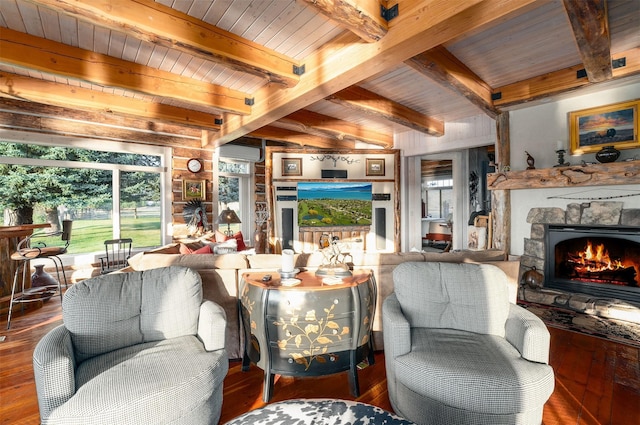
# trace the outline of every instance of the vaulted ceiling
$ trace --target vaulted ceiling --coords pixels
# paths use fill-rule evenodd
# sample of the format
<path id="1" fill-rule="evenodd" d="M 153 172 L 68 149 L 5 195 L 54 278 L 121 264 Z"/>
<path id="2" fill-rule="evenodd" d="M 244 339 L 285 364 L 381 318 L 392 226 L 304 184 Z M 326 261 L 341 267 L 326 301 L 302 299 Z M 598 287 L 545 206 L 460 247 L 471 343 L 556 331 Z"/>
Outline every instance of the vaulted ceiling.
<path id="1" fill-rule="evenodd" d="M 214 147 L 245 137 L 262 138 L 307 146 L 334 148 L 393 146 L 393 134 L 414 130 L 438 137 L 444 134 L 446 123 L 485 113 L 493 118 L 511 108 L 611 81 L 640 78 L 640 1 L 634 0 L 152 0 L 0 0 L 0 129 L 23 129 L 38 126 L 40 132 L 65 133 L 49 118 L 62 115 L 73 118 L 78 132 L 98 135 L 100 125 L 109 125 L 110 138 L 136 139 L 142 130 L 160 134 L 187 133 L 202 147 Z M 126 134 L 129 129 L 137 129 L 137 137 Z M 167 136 L 167 145 L 176 142 Z"/>

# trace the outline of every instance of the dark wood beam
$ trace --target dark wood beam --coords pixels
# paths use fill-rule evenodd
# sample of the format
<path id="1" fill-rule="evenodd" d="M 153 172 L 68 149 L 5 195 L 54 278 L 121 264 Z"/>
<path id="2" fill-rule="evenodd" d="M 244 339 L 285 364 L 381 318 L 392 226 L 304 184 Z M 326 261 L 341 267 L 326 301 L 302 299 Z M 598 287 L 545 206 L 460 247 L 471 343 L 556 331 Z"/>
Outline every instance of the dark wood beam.
<path id="1" fill-rule="evenodd" d="M 564 7 L 571 25 L 589 81 L 593 83 L 609 80 L 613 77 L 610 48 L 611 44 L 606 3 L 606 0 L 563 0 Z"/>
<path id="2" fill-rule="evenodd" d="M 389 148 L 393 146 L 393 136 L 390 134 L 382 133 L 357 125 L 353 123 L 307 110 L 299 110 L 273 123 L 273 125 L 280 127 L 299 131 L 324 137 L 329 137 L 339 141 L 345 140 L 354 141 L 359 141 Z"/>
<path id="3" fill-rule="evenodd" d="M 336 92 L 325 99 L 357 111 L 376 117 L 400 124 L 418 131 L 426 133 L 433 136 L 440 136 L 444 135 L 444 123 L 440 121 L 418 112 L 396 102 L 357 86 L 353 86 L 346 89 Z"/>
<path id="4" fill-rule="evenodd" d="M 423 75 L 462 96 L 478 107 L 490 117 L 495 119 L 499 112 L 494 108 L 491 96 L 492 92 L 491 87 L 486 83 L 470 69 L 453 55 L 443 46 L 439 46 L 419 54 L 406 61 L 405 63 Z"/>
<path id="5" fill-rule="evenodd" d="M 0 98 L 0 128 L 4 129 L 66 136 L 81 137 L 109 142 L 131 142 L 159 146 L 200 148 L 202 131 L 196 129 L 157 122 L 122 117 L 111 114 L 80 111 L 73 109 L 10 99 Z"/>
<path id="6" fill-rule="evenodd" d="M 310 6 L 316 9 L 333 21 L 341 25 L 346 29 L 350 31 L 366 42 L 376 42 L 386 35 L 387 31 L 387 22 L 380 16 L 381 2 L 377 0 L 302 0 Z"/>
<path id="7" fill-rule="evenodd" d="M 547 97 L 572 91 L 582 87 L 586 87 L 597 83 L 590 82 L 588 78 L 578 73 L 584 68 L 582 64 L 539 76 L 512 84 L 500 87 L 494 89 L 495 100 L 494 105 L 499 108 L 521 104 Z M 624 78 L 640 74 L 640 47 L 612 55 L 613 60 L 625 58 L 625 66 L 614 69 L 612 80 Z"/>
<path id="8" fill-rule="evenodd" d="M 214 123 L 220 116 L 163 104 L 146 101 L 97 91 L 76 86 L 52 82 L 0 71 L 0 97 L 12 99 L 36 102 L 56 106 L 76 108 L 80 110 L 96 112 L 106 112 L 127 116 L 187 126 L 214 129 L 220 128 Z"/>
<path id="9" fill-rule="evenodd" d="M 299 67 L 300 63 L 277 52 L 221 29 L 176 10 L 151 0 L 130 0 L 124 5 L 118 5 L 110 1 L 78 0 L 36 0 L 39 6 L 47 7 L 73 17 L 81 21 L 87 21 L 99 26 L 109 28 L 148 42 L 171 49 L 176 49 L 204 60 L 216 62 L 235 70 L 252 74 L 289 87 L 298 84 L 299 76 L 294 73 L 294 66 Z"/>
<path id="10" fill-rule="evenodd" d="M 250 133 L 248 136 L 257 138 L 261 138 L 283 142 L 299 145 L 305 147 L 313 147 L 327 149 L 355 149 L 355 143 L 350 141 L 337 141 L 331 138 L 317 136 L 315 135 L 292 131 L 287 129 L 280 128 L 273 126 L 265 126 Z"/>

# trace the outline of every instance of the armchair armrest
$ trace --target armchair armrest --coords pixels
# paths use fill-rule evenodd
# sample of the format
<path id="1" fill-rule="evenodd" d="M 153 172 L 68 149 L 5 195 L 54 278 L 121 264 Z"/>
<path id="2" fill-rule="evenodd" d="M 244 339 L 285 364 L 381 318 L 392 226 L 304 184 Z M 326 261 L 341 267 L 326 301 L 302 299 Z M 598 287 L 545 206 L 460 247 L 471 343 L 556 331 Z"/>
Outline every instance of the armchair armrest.
<path id="1" fill-rule="evenodd" d="M 549 358 L 550 336 L 548 329 L 542 320 L 534 314 L 527 310 L 514 304 L 510 304 L 509 316 L 508 316 L 505 327 L 505 337 L 521 354 L 526 359 L 535 362 L 548 364 Z"/>
<path id="2" fill-rule="evenodd" d="M 383 336 L 385 352 L 385 357 L 392 359 L 410 352 L 411 346 L 411 333 L 409 323 L 402 312 L 400 304 L 395 293 L 391 293 L 384 301 L 382 310 L 383 330 Z"/>
<path id="3" fill-rule="evenodd" d="M 213 351 L 225 348 L 226 328 L 226 313 L 222 307 L 210 300 L 206 300 L 201 303 L 197 335 L 203 343 L 207 351 Z"/>
<path id="4" fill-rule="evenodd" d="M 33 366 L 38 396 L 38 401 L 41 418 L 44 421 L 54 409 L 68 401 L 76 393 L 75 377 L 76 362 L 70 332 L 61 324 L 49 332 L 38 342 L 33 354 Z"/>

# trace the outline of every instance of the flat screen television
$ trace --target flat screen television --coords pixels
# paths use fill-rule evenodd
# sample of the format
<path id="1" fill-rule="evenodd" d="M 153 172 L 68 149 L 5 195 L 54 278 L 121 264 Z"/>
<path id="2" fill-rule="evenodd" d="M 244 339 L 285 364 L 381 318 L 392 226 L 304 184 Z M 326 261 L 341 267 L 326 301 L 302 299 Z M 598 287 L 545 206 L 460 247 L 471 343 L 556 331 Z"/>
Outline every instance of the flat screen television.
<path id="1" fill-rule="evenodd" d="M 372 184 L 364 182 L 301 182 L 297 184 L 298 206 L 298 226 L 305 227 L 340 226 L 361 226 L 372 225 Z"/>

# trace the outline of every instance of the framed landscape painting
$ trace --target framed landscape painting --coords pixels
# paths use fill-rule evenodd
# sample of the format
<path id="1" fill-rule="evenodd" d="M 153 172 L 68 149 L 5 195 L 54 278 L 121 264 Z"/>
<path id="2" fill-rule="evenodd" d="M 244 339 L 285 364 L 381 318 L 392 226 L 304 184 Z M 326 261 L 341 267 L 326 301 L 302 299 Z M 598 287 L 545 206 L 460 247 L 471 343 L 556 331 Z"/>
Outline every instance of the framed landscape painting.
<path id="1" fill-rule="evenodd" d="M 638 112 L 640 100 L 636 100 L 576 111 L 569 113 L 570 145 L 570 154 L 577 155 L 597 152 L 606 146 L 613 146 L 618 150 L 623 149 L 640 148 L 640 143 L 638 139 Z"/>
<path id="2" fill-rule="evenodd" d="M 206 180 L 189 180 L 185 179 L 183 182 L 183 199 L 186 200 L 198 199 L 202 200 L 206 200 Z"/>

